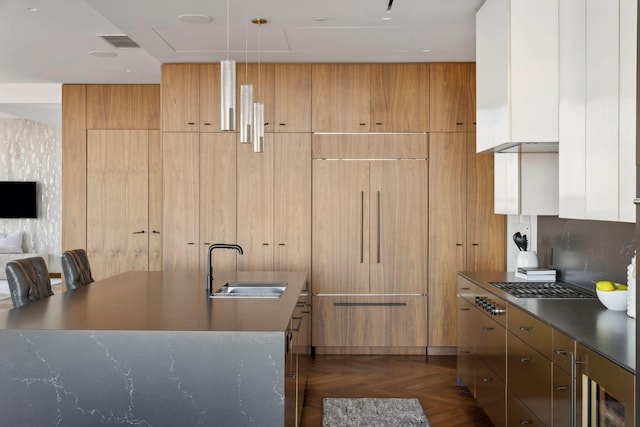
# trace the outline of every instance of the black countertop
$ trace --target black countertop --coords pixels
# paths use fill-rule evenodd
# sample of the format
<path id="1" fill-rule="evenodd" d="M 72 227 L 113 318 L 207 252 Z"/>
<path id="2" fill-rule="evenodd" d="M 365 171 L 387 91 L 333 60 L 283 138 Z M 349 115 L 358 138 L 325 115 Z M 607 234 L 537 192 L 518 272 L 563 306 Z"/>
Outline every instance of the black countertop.
<path id="1" fill-rule="evenodd" d="M 244 272 L 215 274 L 213 289 L 217 289 L 228 282 L 287 282 L 287 290 L 278 298 L 209 298 L 201 275 L 186 272 L 132 271 L 97 281 L 85 287 L 74 291 L 57 294 L 45 300 L 0 313 L 0 329 L 52 330 L 197 331 L 282 331 L 286 329 L 300 293 L 307 281 L 307 272 Z"/>
<path id="2" fill-rule="evenodd" d="M 606 309 L 597 298 L 591 299 L 552 299 L 516 298 L 493 286 L 488 282 L 513 282 L 524 281 L 511 273 L 487 272 L 461 272 L 459 274 L 506 301 L 511 305 L 519 307 L 549 325 L 626 369 L 635 373 L 636 365 L 635 353 L 636 349 L 636 319 L 627 316 L 626 311 L 614 311 Z"/>

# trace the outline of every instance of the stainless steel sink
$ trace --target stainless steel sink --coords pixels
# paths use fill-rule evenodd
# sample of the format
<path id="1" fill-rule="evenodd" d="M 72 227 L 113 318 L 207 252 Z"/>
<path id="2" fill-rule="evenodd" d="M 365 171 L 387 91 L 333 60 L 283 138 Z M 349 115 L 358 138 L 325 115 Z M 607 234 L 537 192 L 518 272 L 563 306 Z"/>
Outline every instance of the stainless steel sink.
<path id="1" fill-rule="evenodd" d="M 285 291 L 287 284 L 279 282 L 272 283 L 260 282 L 228 282 L 210 295 L 213 298 L 224 297 L 247 298 L 279 298 Z"/>

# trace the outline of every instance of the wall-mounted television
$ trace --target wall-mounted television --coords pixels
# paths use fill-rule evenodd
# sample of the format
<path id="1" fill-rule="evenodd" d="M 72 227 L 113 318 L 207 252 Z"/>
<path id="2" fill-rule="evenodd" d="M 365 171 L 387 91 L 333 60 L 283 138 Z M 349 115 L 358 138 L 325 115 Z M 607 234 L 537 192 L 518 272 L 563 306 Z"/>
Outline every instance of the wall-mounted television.
<path id="1" fill-rule="evenodd" d="M 0 181 L 0 218 L 37 218 L 37 186 L 35 181 Z"/>

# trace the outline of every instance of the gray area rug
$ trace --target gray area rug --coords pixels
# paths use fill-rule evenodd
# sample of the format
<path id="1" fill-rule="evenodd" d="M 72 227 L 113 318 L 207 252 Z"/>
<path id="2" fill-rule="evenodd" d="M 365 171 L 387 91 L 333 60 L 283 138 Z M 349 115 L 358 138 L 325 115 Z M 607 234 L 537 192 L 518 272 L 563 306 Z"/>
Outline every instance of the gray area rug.
<path id="1" fill-rule="evenodd" d="M 370 427 L 413 426 L 430 426 L 429 422 L 418 399 L 386 398 L 323 398 L 322 423 L 323 427 L 364 426 Z"/>

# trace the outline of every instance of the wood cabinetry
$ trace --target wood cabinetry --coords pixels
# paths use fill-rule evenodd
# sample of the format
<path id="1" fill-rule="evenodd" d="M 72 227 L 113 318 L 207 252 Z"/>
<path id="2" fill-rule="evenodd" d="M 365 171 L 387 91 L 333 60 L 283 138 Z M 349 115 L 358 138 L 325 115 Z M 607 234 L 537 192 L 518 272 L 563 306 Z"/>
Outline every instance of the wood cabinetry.
<path id="1" fill-rule="evenodd" d="M 310 271 L 311 253 L 311 134 L 296 133 L 265 135 L 265 153 L 255 154 L 250 144 L 238 144 L 238 227 L 237 242 L 243 247 L 245 255 L 238 258 L 238 269 L 245 270 Z"/>
<path id="2" fill-rule="evenodd" d="M 571 372 L 575 372 L 572 367 L 572 363 L 574 363 L 576 342 L 570 338 L 553 328 L 552 333 L 552 360 L 553 364 L 552 383 L 552 425 L 557 426 L 571 426 L 571 412 L 573 407 L 572 400 L 574 394 L 577 386 L 575 377 L 572 378 Z"/>
<path id="3" fill-rule="evenodd" d="M 253 96 L 254 102 L 260 102 L 264 104 L 264 126 L 265 132 L 274 132 L 276 125 L 274 115 L 274 103 L 275 99 L 274 88 L 275 69 L 273 64 L 259 64 L 252 63 L 248 64 L 237 64 L 237 73 L 236 77 L 237 85 L 236 92 L 237 98 L 236 102 L 238 126 L 239 126 L 240 96 L 240 86 L 244 84 L 253 84 Z"/>
<path id="4" fill-rule="evenodd" d="M 432 63 L 430 67 L 430 132 L 475 132 L 475 63 Z"/>
<path id="5" fill-rule="evenodd" d="M 431 133 L 429 148 L 430 167 L 429 182 L 430 186 L 429 219 L 433 226 L 429 228 L 430 257 L 429 262 L 429 312 L 430 324 L 429 345 L 447 347 L 456 346 L 456 295 L 458 271 L 501 271 L 505 269 L 505 217 L 493 213 L 491 202 L 493 198 L 493 155 L 476 155 L 474 147 L 474 133 Z"/>
<path id="6" fill-rule="evenodd" d="M 149 189 L 150 171 L 159 168 L 150 162 L 159 160 L 159 156 L 150 154 L 160 150 L 160 138 L 159 131 L 134 130 L 89 130 L 87 137 L 87 253 L 91 260 L 92 273 L 95 279 L 104 278 L 130 270 L 147 270 L 158 265 L 161 223 L 155 223 L 150 216 L 149 205 L 153 203 L 149 198 L 155 194 Z"/>
<path id="7" fill-rule="evenodd" d="M 158 85 L 130 85 L 123 84 L 119 85 L 86 85 L 87 129 L 160 129 L 160 93 Z"/>
<path id="8" fill-rule="evenodd" d="M 276 132 L 311 132 L 311 88 L 312 76 L 310 64 L 275 64 L 274 90 L 275 102 L 275 122 L 274 126 Z"/>
<path id="9" fill-rule="evenodd" d="M 163 138 L 163 173 L 164 179 L 163 196 L 164 216 L 163 220 L 164 242 L 163 269 L 180 271 L 189 270 L 193 271 L 198 270 L 204 275 L 206 248 L 212 243 L 233 243 L 235 239 L 235 134 L 200 135 L 196 133 L 164 133 Z M 219 253 L 214 259 L 214 267 L 221 271 L 235 270 L 235 255 L 231 253 Z"/>
<path id="10" fill-rule="evenodd" d="M 427 266 L 427 232 L 428 170 L 426 160 L 313 160 L 313 205 L 314 209 L 312 250 L 313 258 L 312 280 L 314 288 L 314 346 L 322 347 L 361 346 L 424 346 L 426 342 L 426 322 L 426 300 Z M 376 314 L 386 320 L 386 327 L 374 330 L 366 326 L 365 320 Z M 388 301 L 400 295 L 404 301 Z M 407 322 L 399 322 L 403 317 Z"/>

